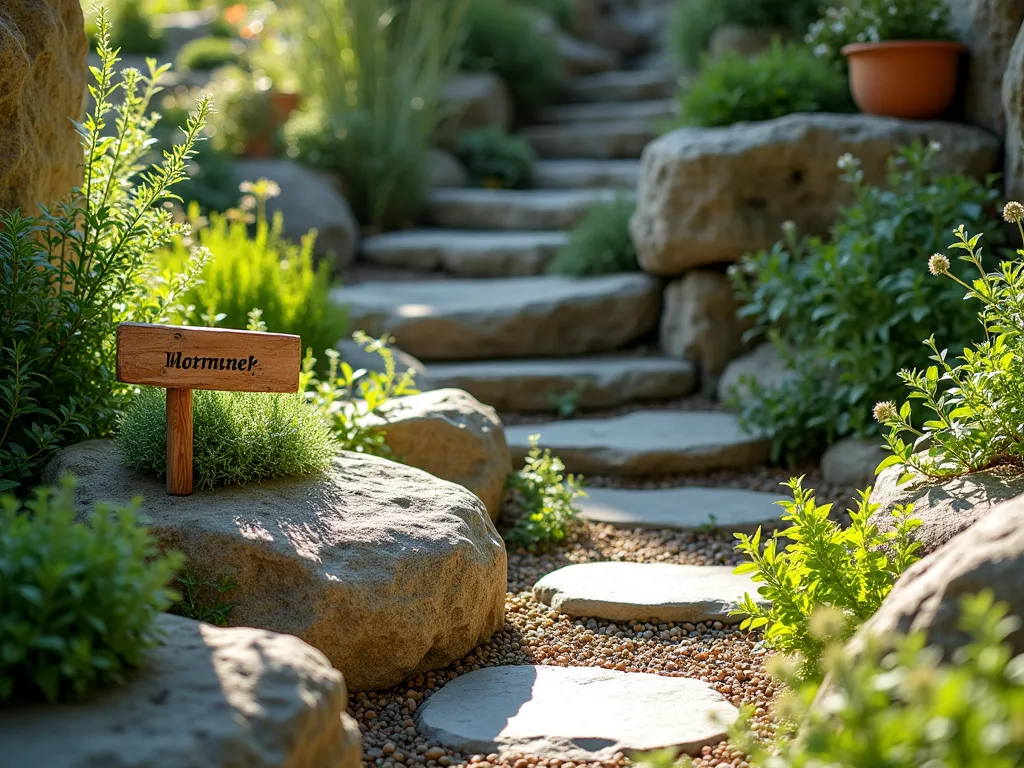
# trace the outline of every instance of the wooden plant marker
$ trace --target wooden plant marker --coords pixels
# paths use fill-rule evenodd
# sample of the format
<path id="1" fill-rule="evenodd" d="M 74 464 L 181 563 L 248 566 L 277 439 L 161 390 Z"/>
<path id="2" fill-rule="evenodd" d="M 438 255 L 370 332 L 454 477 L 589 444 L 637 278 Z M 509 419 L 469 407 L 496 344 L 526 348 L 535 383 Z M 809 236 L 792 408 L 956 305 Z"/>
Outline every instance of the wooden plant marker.
<path id="1" fill-rule="evenodd" d="M 167 494 L 179 496 L 190 495 L 193 491 L 193 428 L 192 389 L 282 393 L 298 391 L 301 351 L 300 336 L 294 335 L 212 328 L 122 323 L 117 328 L 117 377 L 120 382 L 164 387 L 167 391 Z"/>

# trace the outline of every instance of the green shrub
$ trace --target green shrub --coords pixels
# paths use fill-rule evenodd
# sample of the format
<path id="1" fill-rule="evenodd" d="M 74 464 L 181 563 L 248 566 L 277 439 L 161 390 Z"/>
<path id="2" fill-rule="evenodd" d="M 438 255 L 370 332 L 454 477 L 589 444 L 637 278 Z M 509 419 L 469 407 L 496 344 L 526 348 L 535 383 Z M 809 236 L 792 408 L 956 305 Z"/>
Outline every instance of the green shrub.
<path id="1" fill-rule="evenodd" d="M 165 50 L 166 44 L 162 30 L 155 28 L 150 19 L 143 11 L 141 0 L 118 0 L 111 5 L 110 17 L 111 23 L 111 46 L 120 49 L 121 54 L 150 55 L 159 54 Z"/>
<path id="2" fill-rule="evenodd" d="M 621 196 L 613 202 L 594 205 L 584 218 L 572 231 L 569 242 L 560 248 L 553 260 L 547 266 L 547 273 L 580 276 L 634 271 L 639 270 L 636 249 L 629 231 L 629 220 L 635 210 L 634 202 Z"/>
<path id="3" fill-rule="evenodd" d="M 309 474 L 325 469 L 339 449 L 325 421 L 300 395 L 196 390 L 193 395 L 193 458 L 194 488 L 201 490 Z M 144 386 L 126 408 L 119 422 L 116 443 L 126 467 L 163 477 L 166 471 L 166 407 L 165 390 Z"/>
<path id="4" fill-rule="evenodd" d="M 160 555 L 149 533 L 138 525 L 139 500 L 128 506 L 96 505 L 85 524 L 75 523 L 74 479 L 65 478 L 60 489 L 39 488 L 31 500 L 21 503 L 10 496 L 0 497 L 0 701 L 44 698 L 49 701 L 80 700 L 96 687 L 123 683 L 125 671 L 143 661 L 143 651 L 156 644 L 151 625 L 156 615 L 170 605 L 174 595 L 166 587 L 181 561 L 178 555 Z"/>
<path id="5" fill-rule="evenodd" d="M 550 38 L 535 33 L 533 15 L 525 8 L 499 0 L 471 0 L 466 15 L 466 36 L 462 62 L 463 69 L 476 72 L 494 72 L 506 83 L 513 102 L 517 120 L 521 122 L 532 118 L 540 108 L 554 100 L 561 80 L 561 63 L 554 43 Z"/>
<path id="6" fill-rule="evenodd" d="M 817 56 L 839 62 L 843 61 L 840 49 L 849 43 L 903 40 L 956 40 L 951 26 L 949 6 L 942 0 L 903 0 L 897 3 L 886 0 L 847 0 L 842 5 L 826 7 L 821 18 L 810 25 L 805 39 Z"/>
<path id="7" fill-rule="evenodd" d="M 888 638 L 867 637 L 864 650 L 856 653 L 836 647 L 829 653 L 822 670 L 832 680 L 832 693 L 825 701 L 817 700 L 818 686 L 788 678 L 795 688 L 775 707 L 785 724 L 774 744 L 762 744 L 747 727 L 749 711 L 734 728 L 735 744 L 750 755 L 753 768 L 812 768 L 820 765 L 841 768 L 915 768 L 949 766 L 960 768 L 1011 768 L 1024 764 L 1024 655 L 1015 658 L 1007 636 L 1021 624 L 1019 618 L 1007 616 L 1006 604 L 994 605 L 990 592 L 963 599 L 960 626 L 973 640 L 941 665 L 935 648 L 927 647 L 924 633 Z"/>
<path id="8" fill-rule="evenodd" d="M 458 153 L 466 165 L 474 184 L 491 188 L 518 189 L 528 186 L 536 156 L 530 144 L 520 137 L 509 134 L 498 126 L 466 130 L 459 136 Z"/>
<path id="9" fill-rule="evenodd" d="M 281 233 L 282 217 L 279 211 L 269 223 L 265 208 L 266 200 L 280 193 L 275 182 L 263 179 L 243 184 L 242 210 L 233 210 L 225 214 L 211 213 L 203 220 L 195 203 L 190 207 L 189 218 L 193 223 L 194 242 L 214 255 L 199 274 L 201 281 L 184 294 L 182 303 L 191 309 L 184 321 L 234 328 L 246 328 L 251 309 L 260 307 L 262 320 L 271 331 L 300 335 L 304 346 L 322 349 L 332 346 L 344 335 L 345 312 L 329 300 L 330 272 L 327 262 L 315 264 L 312 252 L 316 232 L 309 232 L 298 246 L 284 240 Z M 172 270 L 179 269 L 189 258 L 190 248 L 180 242 L 162 253 L 162 261 Z M 255 229 L 251 237 L 249 223 L 254 217 Z"/>
<path id="10" fill-rule="evenodd" d="M 196 255 L 180 274 L 160 277 L 153 254 L 185 230 L 161 204 L 173 196 L 170 189 L 185 179 L 192 148 L 209 112 L 209 99 L 201 99 L 180 143 L 166 152 L 161 163 L 138 173 L 149 149 L 148 84 L 167 68 L 144 75 L 126 69 L 122 84 L 113 82 L 114 56 L 109 43 L 109 22 L 101 10 L 99 41 L 101 64 L 95 71 L 95 107 L 83 123 L 84 182 L 70 198 L 36 217 L 17 211 L 0 214 L 0 383 L 0 492 L 34 480 L 54 451 L 77 440 L 107 433 L 128 390 L 115 380 L 115 328 L 120 321 L 166 322 L 201 266 L 202 255 Z M 124 101 L 115 126 L 107 124 L 114 92 L 121 91 Z"/>
<path id="11" fill-rule="evenodd" d="M 776 40 L 771 48 L 751 58 L 738 54 L 727 54 L 707 63 L 680 97 L 682 121 L 689 125 L 709 127 L 726 126 L 739 122 L 768 120 L 799 112 L 855 112 L 846 77 L 838 68 L 825 64 L 807 48 L 799 45 L 783 45 Z"/>
<path id="12" fill-rule="evenodd" d="M 310 0 L 295 34 L 298 41 L 296 69 L 303 93 L 314 105 L 290 120 L 285 130 L 288 155 L 340 174 L 347 186 L 347 197 L 360 224 L 377 230 L 413 225 L 423 210 L 428 192 L 427 155 L 445 111 L 440 104 L 441 90 L 456 69 L 462 36 L 461 25 L 466 0 L 421 0 L 396 7 L 390 0 Z"/>
<path id="13" fill-rule="evenodd" d="M 540 435 L 530 435 L 531 448 L 523 468 L 509 477 L 509 485 L 514 495 L 514 503 L 522 514 L 505 537 L 509 543 L 535 551 L 545 546 L 565 539 L 571 531 L 579 511 L 574 502 L 578 498 L 587 496 L 582 489 L 583 477 L 571 474 L 565 475 L 565 465 L 558 457 L 554 457 L 548 449 L 542 451 L 539 446 Z"/>
<path id="14" fill-rule="evenodd" d="M 176 62 L 178 67 L 185 70 L 209 71 L 228 64 L 237 64 L 242 57 L 243 49 L 239 41 L 220 37 L 205 37 L 189 41 L 179 50 Z"/>
<path id="15" fill-rule="evenodd" d="M 900 370 L 899 376 L 911 394 L 898 412 L 893 402 L 880 402 L 873 411 L 877 420 L 891 428 L 885 438 L 892 455 L 885 459 L 878 469 L 900 464 L 904 470 L 936 478 L 964 475 L 995 466 L 1024 467 L 1024 436 L 1020 432 L 1019 415 L 1024 409 L 1024 333 L 1020 318 L 1020 297 L 1024 291 L 1024 262 L 1003 261 L 998 270 L 986 274 L 982 264 L 981 235 L 969 236 L 963 225 L 954 230 L 956 241 L 949 247 L 962 251 L 961 260 L 969 263 L 980 276 L 967 282 L 951 272 L 952 262 L 942 253 L 933 254 L 928 264 L 931 274 L 948 278 L 955 291 L 966 290 L 966 299 L 982 302 L 978 314 L 986 339 L 963 349 L 959 364 L 950 365 L 946 350 L 939 351 L 933 335 L 925 343 L 933 353 L 930 359 L 937 363 L 922 370 Z M 1024 206 L 1013 201 L 1004 208 L 1005 218 L 1020 228 L 1024 215 Z M 930 414 L 921 426 L 916 427 L 911 408 L 912 399 Z"/>
<path id="16" fill-rule="evenodd" d="M 738 406 L 745 426 L 773 436 L 773 457 L 793 460 L 817 456 L 831 441 L 849 434 L 876 435 L 878 426 L 871 418 L 872 403 L 896 399 L 900 389 L 897 372 L 925 361 L 920 341 L 934 331 L 958 350 L 980 332 L 972 309 L 954 282 L 929 279 L 921 267 L 921 254 L 941 250 L 945 245 L 941 221 L 963 221 L 969 229 L 986 230 L 997 244 L 1004 241 L 991 214 L 997 194 L 990 179 L 984 184 L 960 175 L 938 175 L 932 170 L 940 148 L 916 145 L 904 149 L 890 164 L 887 187 L 868 186 L 854 158 L 842 157 L 843 181 L 852 187 L 853 203 L 840 209 L 829 241 L 814 237 L 799 240 L 791 226 L 776 247 L 748 258 L 731 272 L 745 305 L 740 311 L 774 339 L 792 375 L 780 387 L 766 388 L 753 384 Z M 967 264 L 953 270 L 963 280 L 971 273 Z"/>
<path id="17" fill-rule="evenodd" d="M 740 628 L 764 630 L 765 644 L 797 659 L 802 677 L 814 677 L 825 644 L 823 638 L 813 631 L 812 616 L 823 606 L 834 610 L 839 618 L 839 634 L 845 641 L 861 623 L 872 616 L 904 570 L 916 561 L 920 544 L 911 540 L 911 533 L 921 522 L 911 518 L 912 505 L 898 506 L 894 511 L 894 532 L 882 533 L 867 521 L 878 505 L 868 505 L 869 489 L 861 493 L 856 510 L 850 511 L 851 523 L 845 528 L 828 518 L 832 504 L 817 506 L 812 491 L 802 489 L 802 478 L 788 482 L 794 501 L 779 502 L 786 512 L 781 518 L 793 525 L 775 533 L 762 545 L 760 528 L 751 536 L 737 532 L 737 549 L 751 560 L 735 568 L 736 574 L 750 574 L 754 581 L 762 584 L 757 593 L 771 604 L 764 608 L 747 593 L 735 614 L 747 616 Z M 780 539 L 790 539 L 790 544 L 780 551 Z"/>

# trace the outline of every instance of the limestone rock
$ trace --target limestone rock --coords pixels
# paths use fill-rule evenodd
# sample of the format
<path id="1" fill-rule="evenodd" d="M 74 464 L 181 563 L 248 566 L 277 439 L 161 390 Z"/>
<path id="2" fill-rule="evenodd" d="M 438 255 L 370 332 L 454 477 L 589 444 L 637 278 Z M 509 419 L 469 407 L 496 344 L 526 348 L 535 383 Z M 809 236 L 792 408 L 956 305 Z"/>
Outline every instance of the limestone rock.
<path id="1" fill-rule="evenodd" d="M 999 503 L 1024 493 L 1024 477 L 1004 468 L 980 472 L 944 481 L 911 480 L 901 486 L 896 483 L 903 471 L 898 467 L 889 467 L 879 474 L 869 500 L 880 505 L 870 520 L 882 531 L 892 530 L 892 512 L 898 504 L 913 503 L 913 517 L 921 519 L 924 524 L 913 533 L 914 538 L 923 544 L 924 552 L 934 552 L 955 537 L 989 515 Z"/>
<path id="2" fill-rule="evenodd" d="M 665 290 L 660 328 L 660 344 L 668 355 L 693 362 L 699 365 L 705 391 L 713 394 L 718 379 L 728 363 L 744 351 L 743 334 L 752 326 L 749 319 L 739 317 L 737 313 L 741 303 L 736 298 L 729 280 L 725 274 L 706 270 L 695 270 L 668 285 Z"/>
<path id="3" fill-rule="evenodd" d="M 338 342 L 335 347 L 341 355 L 341 360 L 348 363 L 356 370 L 363 369 L 369 371 L 386 373 L 386 366 L 383 358 L 378 354 L 367 352 L 362 345 L 351 339 L 345 339 Z M 415 374 L 415 386 L 421 390 L 428 390 L 433 388 L 428 370 L 424 364 L 416 358 L 401 349 L 391 345 L 390 348 L 394 356 L 399 375 L 410 369 Z"/>
<path id="4" fill-rule="evenodd" d="M 596 205 L 611 203 L 620 198 L 631 199 L 634 192 L 611 189 L 534 189 L 516 190 L 472 188 L 435 190 L 429 197 L 427 216 L 432 224 L 444 228 L 482 230 L 512 230 L 535 231 L 571 229 L 578 225 Z"/>
<path id="5" fill-rule="evenodd" d="M 849 437 L 838 441 L 828 448 L 821 458 L 821 472 L 825 482 L 838 485 L 851 486 L 863 490 L 875 483 L 875 469 L 888 454 L 882 449 L 882 437 L 867 439 Z"/>
<path id="6" fill-rule="evenodd" d="M 110 441 L 88 441 L 65 450 L 46 468 L 47 483 L 67 471 L 77 475 L 76 503 L 84 513 L 97 500 L 125 501 L 143 496 L 143 513 L 160 544 L 183 552 L 200 579 L 234 576 L 240 586 L 231 593 L 233 623 L 293 634 L 322 651 L 354 690 L 386 689 L 429 669 L 442 667 L 465 654 L 503 626 L 506 583 L 506 550 L 480 500 L 461 487 L 414 468 L 362 454 L 341 453 L 323 474 L 195 493 L 188 497 L 168 497 L 162 481 L 124 469 Z"/>
<path id="7" fill-rule="evenodd" d="M 37 203 L 48 205 L 63 199 L 81 179 L 82 146 L 72 121 L 82 119 L 86 87 L 86 64 L 87 46 L 80 0 L 9 0 L 0 5 L 0 210 L 20 209 L 24 216 L 39 214 Z"/>
<path id="8" fill-rule="evenodd" d="M 96 693 L 83 705 L 30 705 L 7 709 L 0 717 L 0 746 L 6 765 L 54 768 L 90 768 L 101 765 L 122 768 L 180 768 L 184 766 L 270 768 L 359 768 L 361 735 L 357 724 L 345 711 L 347 703 L 345 680 L 320 652 L 293 636 L 244 627 L 223 628 L 163 613 L 154 623 L 165 635 L 162 644 L 146 653 L 142 666 L 128 675 L 125 685 Z"/>
<path id="9" fill-rule="evenodd" d="M 887 159 L 901 146 L 918 140 L 939 142 L 944 147 L 939 157 L 942 172 L 954 171 L 981 178 L 995 169 L 1001 146 L 996 136 L 978 128 L 950 123 L 909 121 L 863 115 L 796 114 L 768 121 L 736 124 L 725 128 L 683 128 L 671 132 L 648 144 L 643 153 L 637 208 L 630 226 L 641 266 L 650 273 L 677 276 L 699 265 L 737 261 L 742 255 L 769 247 L 779 239 L 781 223 L 792 219 L 803 234 L 826 234 L 839 205 L 849 201 L 849 186 L 840 182 L 836 160 L 847 152 L 860 159 L 867 183 L 883 183 Z"/>
<path id="10" fill-rule="evenodd" d="M 432 189 L 436 188 L 467 187 L 470 181 L 468 171 L 459 159 L 446 150 L 438 148 L 431 148 L 428 153 L 427 158 L 429 185 Z"/>
<path id="11" fill-rule="evenodd" d="M 729 362 L 718 380 L 717 389 L 717 398 L 724 403 L 730 401 L 734 394 L 742 398 L 748 390 L 742 382 L 752 379 L 762 386 L 769 388 L 776 388 L 782 385 L 790 374 L 776 347 L 770 343 L 763 343 L 750 352 Z"/>
<path id="12" fill-rule="evenodd" d="M 385 427 L 385 441 L 392 450 L 396 459 L 466 488 L 483 501 L 492 519 L 497 520 L 501 510 L 507 478 L 513 469 L 501 421 L 493 408 L 478 401 L 466 392 L 458 389 L 440 389 L 391 400 L 382 407 L 378 417 L 370 420 Z"/>
<path id="13" fill-rule="evenodd" d="M 621 70 L 567 78 L 563 86 L 563 97 L 570 102 L 612 102 L 658 100 L 664 99 L 674 95 L 677 89 L 677 78 L 671 71 L 648 69 L 646 70 Z"/>
<path id="14" fill-rule="evenodd" d="M 575 122 L 533 126 L 520 131 L 520 135 L 529 142 L 540 158 L 555 158 L 618 159 L 639 157 L 644 147 L 659 134 L 656 127 L 650 119 L 632 119 L 619 121 L 608 120 L 593 122 Z"/>
<path id="15" fill-rule="evenodd" d="M 566 761 L 595 761 L 611 759 L 614 753 L 676 747 L 689 754 L 699 754 L 702 747 L 725 740 L 728 728 L 739 712 L 708 684 L 695 679 L 640 673 L 627 673 L 591 667 L 565 667 L 520 665 L 483 668 L 458 677 L 433 694 L 420 711 L 418 727 L 426 736 L 463 753 L 529 754 Z"/>
<path id="16" fill-rule="evenodd" d="M 268 216 L 280 212 L 283 217 L 284 234 L 297 243 L 311 228 L 317 231 L 314 253 L 319 256 L 330 256 L 335 270 L 339 271 L 350 265 L 353 260 L 358 237 L 358 226 L 346 200 L 335 187 L 329 175 L 303 166 L 286 159 L 269 158 L 265 159 L 239 159 L 234 169 L 239 181 L 254 181 L 263 177 L 276 181 L 282 191 L 279 196 L 267 201 Z"/>
<path id="17" fill-rule="evenodd" d="M 1004 177 L 1007 198 L 1015 200 L 1024 199 L 1024 27 L 1021 28 L 1012 46 L 1002 84 L 1001 92 L 1006 131 Z"/>
<path id="18" fill-rule="evenodd" d="M 534 164 L 532 176 L 532 187 L 544 189 L 574 189 L 604 187 L 634 191 L 639 174 L 640 162 L 635 159 L 602 160 L 584 159 L 557 159 L 553 160 L 539 160 Z"/>
<path id="19" fill-rule="evenodd" d="M 460 73 L 444 87 L 441 98 L 442 106 L 452 112 L 451 117 L 445 120 L 439 132 L 442 145 L 449 148 L 453 146 L 461 132 L 468 129 L 495 126 L 506 130 L 510 128 L 513 120 L 513 104 L 507 88 L 502 80 L 494 73 Z"/>

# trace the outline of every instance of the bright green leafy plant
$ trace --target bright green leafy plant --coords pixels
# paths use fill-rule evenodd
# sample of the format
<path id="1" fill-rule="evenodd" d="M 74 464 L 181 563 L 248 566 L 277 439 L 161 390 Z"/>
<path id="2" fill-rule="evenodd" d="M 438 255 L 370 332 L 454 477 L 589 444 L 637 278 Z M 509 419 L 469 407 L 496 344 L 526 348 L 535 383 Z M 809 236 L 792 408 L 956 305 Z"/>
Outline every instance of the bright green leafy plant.
<path id="1" fill-rule="evenodd" d="M 611 202 L 594 205 L 579 224 L 573 229 L 568 243 L 561 247 L 547 267 L 547 273 L 579 276 L 626 272 L 639 270 L 636 249 L 629 231 L 629 220 L 635 210 L 635 203 L 625 197 L 620 197 Z"/>
<path id="2" fill-rule="evenodd" d="M 768 120 L 799 112 L 829 112 L 842 113 L 855 111 L 846 77 L 838 68 L 825 64 L 806 47 L 794 44 L 784 45 L 776 41 L 769 49 L 751 58 L 737 53 L 727 54 L 707 63 L 680 97 L 683 124 L 706 127 L 727 126 L 739 122 Z"/>
<path id="3" fill-rule="evenodd" d="M 181 592 L 181 598 L 170 607 L 170 612 L 192 619 L 209 623 L 219 626 L 227 626 L 228 618 L 234 606 L 224 600 L 227 594 L 238 588 L 239 584 L 233 577 L 225 575 L 216 580 L 204 580 L 199 578 L 191 568 L 186 568 L 174 579 Z"/>
<path id="4" fill-rule="evenodd" d="M 842 4 L 826 5 L 822 17 L 810 25 L 805 38 L 816 56 L 834 61 L 842 61 L 841 47 L 851 43 L 890 41 L 943 41 L 956 39 L 951 27 L 949 6 L 942 0 L 901 0 L 897 3 L 890 0 L 848 0 Z"/>
<path id="5" fill-rule="evenodd" d="M 737 550 L 750 559 L 735 569 L 736 574 L 748 574 L 759 584 L 758 593 L 769 604 L 763 605 L 747 593 L 735 614 L 747 616 L 740 626 L 745 629 L 763 629 L 767 645 L 797 659 L 802 677 L 814 677 L 826 641 L 812 628 L 812 616 L 823 607 L 834 609 L 840 618 L 840 636 L 845 639 L 875 612 L 904 570 L 916 561 L 920 544 L 911 540 L 911 533 L 921 522 L 911 517 L 912 506 L 898 506 L 894 511 L 894 530 L 883 534 L 868 520 L 877 507 L 868 503 L 870 489 L 861 493 L 849 527 L 843 527 L 829 518 L 832 504 L 817 505 L 812 491 L 803 489 L 802 478 L 788 482 L 794 501 L 779 502 L 785 511 L 782 520 L 792 524 L 762 543 L 761 528 L 753 535 L 737 533 Z M 781 539 L 790 539 L 789 545 L 780 549 Z"/>
<path id="6" fill-rule="evenodd" d="M 225 65 L 237 64 L 243 56 L 243 48 L 240 41 L 219 37 L 205 37 L 189 41 L 179 50 L 176 62 L 177 66 L 183 70 L 209 71 Z"/>
<path id="7" fill-rule="evenodd" d="M 196 390 L 193 399 L 194 447 L 193 452 L 194 487 L 199 490 L 309 474 L 325 469 L 339 448 L 326 422 L 300 395 Z M 145 386 L 138 393 L 121 416 L 116 441 L 125 466 L 161 477 L 166 474 L 166 402 L 164 390 Z"/>
<path id="8" fill-rule="evenodd" d="M 157 643 L 151 624 L 156 615 L 171 605 L 174 594 L 166 587 L 182 559 L 176 554 L 160 554 L 150 534 L 138 524 L 139 501 L 127 506 L 96 505 L 85 524 L 75 522 L 74 478 L 65 478 L 60 489 L 40 488 L 23 504 L 9 495 L 0 497 L 0 701 L 45 699 L 51 702 L 82 699 L 96 687 L 121 684 L 127 671 L 141 663 L 144 651 Z"/>
<path id="9" fill-rule="evenodd" d="M 539 445 L 540 435 L 530 435 L 531 448 L 523 468 L 509 477 L 509 486 L 513 492 L 514 503 L 521 514 L 506 536 L 508 543 L 534 551 L 567 538 L 571 531 L 579 511 L 574 502 L 587 494 L 582 490 L 583 480 L 581 476 L 565 473 L 565 465 L 559 458 L 552 455 L 549 449 L 542 450 Z"/>
<path id="10" fill-rule="evenodd" d="M 69 199 L 36 216 L 17 210 L 0 214 L 0 492 L 34 480 L 55 450 L 74 441 L 108 432 L 129 389 L 115 381 L 115 328 L 120 321 L 165 322 L 178 312 L 180 298 L 189 288 L 208 255 L 199 249 L 177 274 L 161 273 L 152 254 L 187 231 L 162 204 L 174 197 L 171 189 L 185 179 L 187 166 L 211 105 L 203 98 L 187 122 L 181 142 L 166 150 L 159 165 L 144 166 L 156 118 L 148 114 L 149 102 L 158 89 L 156 81 L 167 68 L 152 66 L 148 75 L 126 69 L 121 82 L 114 82 L 115 55 L 110 46 L 110 27 L 104 11 L 100 11 L 98 46 L 102 65 L 94 70 L 94 109 L 79 127 L 84 150 L 84 181 Z M 116 108 L 111 104 L 115 94 L 121 99 Z"/>
<path id="11" fill-rule="evenodd" d="M 957 352 L 982 330 L 956 282 L 930 279 L 921 267 L 921 255 L 945 248 L 942 221 L 963 221 L 969 229 L 985 229 L 997 245 L 1003 242 L 993 216 L 997 195 L 991 177 L 985 184 L 960 175 L 943 175 L 933 171 L 940 147 L 915 145 L 904 149 L 890 164 L 887 187 L 868 186 L 856 160 L 848 156 L 840 159 L 844 182 L 852 187 L 853 203 L 840 209 L 830 239 L 798 238 L 794 226 L 785 227 L 784 239 L 772 249 L 744 259 L 731 273 L 744 306 L 739 313 L 756 321 L 755 333 L 765 333 L 774 340 L 791 374 L 781 386 L 765 387 L 753 382 L 739 404 L 742 422 L 750 429 L 772 435 L 774 458 L 793 460 L 816 456 L 833 440 L 849 434 L 872 436 L 879 428 L 870 416 L 873 402 L 896 399 L 901 387 L 896 372 L 924 362 L 921 340 L 933 332 L 948 340 Z M 967 264 L 952 270 L 961 279 L 970 279 Z"/>
<path id="12" fill-rule="evenodd" d="M 530 144 L 520 137 L 512 135 L 495 126 L 464 131 L 458 138 L 458 155 L 465 162 L 473 184 L 490 188 L 516 189 L 528 186 L 536 156 Z"/>

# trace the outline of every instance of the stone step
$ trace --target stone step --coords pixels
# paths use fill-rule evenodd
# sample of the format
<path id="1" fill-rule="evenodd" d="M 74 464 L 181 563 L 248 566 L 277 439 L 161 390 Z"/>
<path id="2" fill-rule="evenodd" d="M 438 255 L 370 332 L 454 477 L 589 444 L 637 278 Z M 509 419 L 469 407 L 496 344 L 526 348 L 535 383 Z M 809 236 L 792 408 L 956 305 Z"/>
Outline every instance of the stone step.
<path id="1" fill-rule="evenodd" d="M 424 270 L 443 270 L 454 274 L 476 277 L 520 276 L 540 274 L 561 246 L 568 242 L 569 236 L 565 232 L 503 231 L 482 231 L 430 229 L 394 232 L 367 237 L 361 243 L 360 254 L 363 259 L 381 265 Z"/>
<path id="2" fill-rule="evenodd" d="M 580 222 L 593 205 L 614 201 L 623 192 L 613 189 L 529 190 L 500 190 L 471 188 L 467 189 L 436 189 L 430 196 L 428 215 L 432 223 L 438 226 L 457 229 L 490 230 L 555 230 L 570 229 Z"/>
<path id="3" fill-rule="evenodd" d="M 719 621 L 728 624 L 739 623 L 745 616 L 732 613 L 740 608 L 745 593 L 758 600 L 757 585 L 749 576 L 734 574 L 732 566 L 703 566 L 660 563 L 612 562 L 593 562 L 566 566 L 544 576 L 532 587 L 535 599 L 561 613 L 573 617 L 590 617 L 616 621 L 648 621 L 652 623 L 682 622 L 691 623 Z"/>
<path id="4" fill-rule="evenodd" d="M 349 330 L 364 330 L 374 335 L 389 331 L 400 348 L 422 360 L 459 360 L 576 355 L 616 350 L 652 330 L 657 324 L 661 294 L 659 281 L 642 273 L 580 278 L 557 276 L 518 277 L 499 279 L 453 279 L 369 282 L 332 289 L 332 300 L 348 307 Z"/>
<path id="5" fill-rule="evenodd" d="M 430 382 L 439 388 L 452 387 L 465 390 L 481 401 L 499 410 L 509 411 L 540 412 L 553 410 L 552 396 L 577 391 L 577 406 L 583 408 L 611 408 L 632 402 L 682 397 L 692 393 L 696 385 L 696 370 L 690 363 L 667 358 L 619 355 L 615 356 L 556 359 L 538 359 L 432 364 L 429 369 Z"/>
<path id="6" fill-rule="evenodd" d="M 596 159 L 639 158 L 645 146 L 659 135 L 651 121 L 643 118 L 626 121 L 604 121 L 588 123 L 573 123 L 531 126 L 520 131 L 520 136 L 529 142 L 538 156 L 544 158 L 587 158 Z"/>
<path id="7" fill-rule="evenodd" d="M 769 441 L 745 434 L 733 414 L 718 412 L 655 410 L 640 410 L 625 415 L 602 419 L 580 419 L 507 427 L 506 434 L 514 463 L 519 466 L 530 450 L 529 435 L 541 434 L 540 445 L 562 458 L 570 472 L 627 476 L 668 475 L 753 466 L 769 459 Z"/>
<path id="8" fill-rule="evenodd" d="M 555 105 L 541 110 L 538 117 L 540 123 L 565 123 L 632 120 L 641 119 L 656 121 L 670 121 L 678 114 L 677 102 L 674 98 L 645 101 L 572 103 Z"/>
<path id="9" fill-rule="evenodd" d="M 675 95 L 677 88 L 677 77 L 670 72 L 659 69 L 644 69 L 642 70 L 624 70 L 580 76 L 567 79 L 563 87 L 563 99 L 568 102 L 602 102 L 645 101 L 663 99 Z"/>
<path id="10" fill-rule="evenodd" d="M 572 189 L 615 188 L 636 190 L 641 168 L 640 161 L 631 159 L 599 160 L 577 159 L 539 160 L 534 163 L 532 174 L 532 184 L 533 188 L 552 189 Z"/>
<path id="11" fill-rule="evenodd" d="M 586 488 L 588 496 L 577 501 L 582 519 L 613 525 L 620 528 L 668 529 L 688 531 L 711 527 L 732 532 L 738 531 L 751 532 L 761 526 L 770 531 L 778 525 L 783 511 L 778 505 L 779 494 L 740 489 L 713 487 L 678 487 L 661 489 Z"/>
<path id="12" fill-rule="evenodd" d="M 726 738 L 729 726 L 736 720 L 739 711 L 707 683 L 691 678 L 615 671 L 593 667 L 571 667 L 517 665 L 480 668 L 453 679 L 432 695 L 420 709 L 417 726 L 423 735 L 464 754 L 534 755 L 566 761 L 599 761 L 611 759 L 616 752 L 644 751 L 672 747 L 691 755 Z"/>

